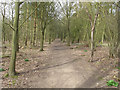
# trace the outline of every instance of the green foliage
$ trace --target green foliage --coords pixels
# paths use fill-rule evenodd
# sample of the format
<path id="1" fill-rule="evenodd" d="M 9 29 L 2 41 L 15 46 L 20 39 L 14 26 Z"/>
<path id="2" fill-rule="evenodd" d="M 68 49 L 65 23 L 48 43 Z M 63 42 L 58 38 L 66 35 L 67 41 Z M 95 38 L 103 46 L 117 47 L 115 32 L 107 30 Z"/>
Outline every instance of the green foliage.
<path id="1" fill-rule="evenodd" d="M 26 62 L 30 60 L 26 59 L 23 61 L 27 61 Z"/>
<path id="2" fill-rule="evenodd" d="M 117 87 L 118 86 L 118 82 L 116 82 L 113 80 L 109 80 L 107 83 L 108 86 L 113 86 Z"/>
<path id="3" fill-rule="evenodd" d="M 87 50 L 84 50 L 84 52 L 87 52 Z"/>
<path id="4" fill-rule="evenodd" d="M 5 71 L 3 68 L 0 68 L 0 72 Z"/>
<path id="5" fill-rule="evenodd" d="M 120 67 L 116 67 L 116 68 L 120 70 Z"/>

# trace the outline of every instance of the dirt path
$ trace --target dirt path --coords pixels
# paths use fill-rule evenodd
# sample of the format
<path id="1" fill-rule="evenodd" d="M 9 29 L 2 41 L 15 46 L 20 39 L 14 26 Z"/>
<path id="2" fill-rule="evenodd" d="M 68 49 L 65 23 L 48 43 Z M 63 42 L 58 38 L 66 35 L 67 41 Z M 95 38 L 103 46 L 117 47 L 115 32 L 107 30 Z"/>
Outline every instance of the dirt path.
<path id="1" fill-rule="evenodd" d="M 118 75 L 118 70 L 114 68 L 113 67 L 117 64 L 114 64 L 118 61 L 113 59 L 109 60 L 106 56 L 107 56 L 107 48 L 98 47 L 96 52 L 95 53 L 94 60 L 96 60 L 92 63 L 88 62 L 90 51 L 88 47 L 81 46 L 78 48 L 77 49 L 75 45 L 67 46 L 66 45 L 66 44 L 61 42 L 61 41 L 57 39 L 51 44 L 45 43 L 43 52 L 40 52 L 39 47 L 28 48 L 20 49 L 20 51 L 17 56 L 16 69 L 17 72 L 19 72 L 19 74 L 17 78 L 4 78 L 4 76 L 8 71 L 9 64 L 10 58 L 4 58 L 2 63 L 3 67 L 6 70 L 3 72 L 1 72 L 3 77 L 2 87 L 6 88 L 10 87 L 8 88 L 94 88 L 99 87 L 99 88 L 103 87 L 107 87 L 106 85 L 106 81 L 111 80 L 113 76 L 114 75 Z M 30 60 L 27 62 L 23 61 L 26 59 Z M 87 52 L 85 51 L 83 50 L 87 50 Z M 103 57 L 105 58 L 100 58 Z"/>
<path id="2" fill-rule="evenodd" d="M 46 54 L 48 58 L 46 60 L 48 63 L 45 68 L 41 69 L 39 73 L 39 70 L 37 76 L 36 74 L 29 78 L 29 86 L 34 88 L 74 88 L 78 87 L 82 88 L 83 87 L 87 87 L 83 85 L 82 84 L 90 77 L 95 73 L 96 69 L 89 64 L 84 58 L 80 57 L 80 56 L 82 53 L 82 51 L 75 50 L 73 49 L 69 49 L 71 48 L 66 46 L 58 40 L 55 40 L 47 49 L 47 54 Z M 88 85 L 86 86 L 88 87 L 93 87 Z"/>

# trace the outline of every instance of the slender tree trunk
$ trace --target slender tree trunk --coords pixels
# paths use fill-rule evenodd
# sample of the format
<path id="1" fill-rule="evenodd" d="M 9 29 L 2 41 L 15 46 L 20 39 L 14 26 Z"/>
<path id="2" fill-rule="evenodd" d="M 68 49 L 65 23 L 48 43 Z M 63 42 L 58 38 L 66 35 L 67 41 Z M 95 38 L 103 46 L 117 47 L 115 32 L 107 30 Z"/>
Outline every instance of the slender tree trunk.
<path id="1" fill-rule="evenodd" d="M 120 7 L 116 7 L 116 12 L 117 10 L 116 15 L 118 18 L 117 17 L 118 21 L 118 28 L 117 41 L 115 35 L 117 34 L 113 35 L 115 34 L 112 32 L 111 33 L 111 40 L 109 46 L 109 58 L 114 58 L 119 57 L 120 51 L 120 31 L 119 22 L 119 18 L 120 14 L 119 16 L 120 11 Z M 112 8 L 111 10 L 111 14 L 114 14 L 112 12 Z M 119 5 L 119 2 L 118 3 Z M 109 29 L 110 29 L 110 28 L 109 27 Z"/>
<path id="2" fill-rule="evenodd" d="M 14 16 L 13 8 L 12 9 L 12 27 L 13 25 L 14 21 L 13 14 Z"/>
<path id="3" fill-rule="evenodd" d="M 30 36 L 30 43 L 32 46 L 33 42 L 33 25 L 32 27 L 33 21 L 33 15 L 31 15 L 31 23 L 30 21 L 31 25 Z M 31 12 L 34 12 L 32 10 L 31 8 Z"/>
<path id="4" fill-rule="evenodd" d="M 16 74 L 15 69 L 16 58 L 16 54 L 17 50 L 16 51 L 17 47 L 17 42 L 18 44 L 17 40 L 18 42 L 17 37 L 18 39 L 17 35 L 18 31 L 19 19 L 19 2 L 15 2 L 15 12 L 14 25 L 14 29 L 16 30 L 13 31 L 12 44 L 12 53 L 9 67 L 9 76 L 14 76 Z"/>
<path id="5" fill-rule="evenodd" d="M 103 30 L 102 38 L 101 43 L 103 43 L 104 42 L 105 30 Z M 105 27 L 105 26 L 104 25 L 104 27 Z"/>
<path id="6" fill-rule="evenodd" d="M 28 40 L 28 20 L 26 20 L 26 33 L 25 42 L 25 46 L 27 46 Z M 26 6 L 27 12 L 26 13 L 26 17 L 28 17 L 28 3 L 26 4 L 27 8 Z"/>
<path id="7" fill-rule="evenodd" d="M 34 27 L 33 40 L 33 46 L 35 46 L 36 34 L 36 23 L 37 13 L 37 9 L 35 12 L 34 23 Z M 37 1 L 36 3 L 36 8 L 37 6 Z"/>
<path id="8" fill-rule="evenodd" d="M 91 61 L 93 61 L 94 49 L 94 30 L 95 29 L 91 30 Z"/>
<path id="9" fill-rule="evenodd" d="M 68 34 L 67 41 L 67 45 L 70 46 L 70 21 L 68 16 L 68 28 L 67 26 L 68 30 Z"/>
<path id="10" fill-rule="evenodd" d="M 51 33 L 49 31 L 49 44 L 51 44 Z"/>
<path id="11" fill-rule="evenodd" d="M 119 61 L 118 61 L 120 64 L 120 0 L 118 3 L 119 8 L 118 6 L 118 45 L 119 43 L 118 48 L 118 55 Z"/>
<path id="12" fill-rule="evenodd" d="M 5 30 L 4 19 L 4 15 L 3 17 L 3 22 L 2 29 L 3 33 L 2 36 L 3 40 L 3 44 L 5 44 L 5 39 L 6 41 L 5 36 Z"/>
<path id="13" fill-rule="evenodd" d="M 4 11 L 3 16 L 2 28 L 2 32 L 3 32 L 2 36 L 3 40 L 3 44 L 5 44 L 5 39 L 6 41 L 5 35 L 6 37 L 5 30 L 5 6 L 7 5 L 4 5 L 4 9 L 3 13 Z"/>
<path id="14" fill-rule="evenodd" d="M 95 27 L 98 15 L 97 13 L 94 20 L 94 23 L 92 24 L 91 35 L 91 57 L 90 61 L 93 61 L 94 51 L 94 44 L 95 46 L 94 39 L 94 35 Z"/>
<path id="15" fill-rule="evenodd" d="M 65 32 L 63 32 L 63 37 L 62 41 L 65 42 Z"/>
<path id="16" fill-rule="evenodd" d="M 16 44 L 18 44 L 16 45 L 16 51 L 19 52 L 19 31 L 18 31 L 18 26 L 16 31 Z M 18 16 L 17 17 L 18 18 L 18 21 L 17 22 L 19 24 L 19 5 L 18 5 Z M 19 4 L 19 3 L 18 3 Z"/>
<path id="17" fill-rule="evenodd" d="M 45 51 L 43 50 L 44 40 L 44 30 L 42 30 L 41 38 L 41 42 L 40 45 L 41 43 L 40 47 L 40 51 Z"/>
<path id="18" fill-rule="evenodd" d="M 61 30 L 60 40 L 63 41 L 63 32 Z"/>

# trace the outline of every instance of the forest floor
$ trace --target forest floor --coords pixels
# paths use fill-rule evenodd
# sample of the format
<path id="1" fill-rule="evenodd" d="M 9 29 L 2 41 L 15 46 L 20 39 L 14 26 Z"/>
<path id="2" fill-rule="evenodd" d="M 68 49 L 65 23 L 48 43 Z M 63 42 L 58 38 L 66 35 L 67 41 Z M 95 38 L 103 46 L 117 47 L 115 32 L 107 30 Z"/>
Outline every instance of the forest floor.
<path id="1" fill-rule="evenodd" d="M 8 71 L 10 57 L 3 58 L 1 63 L 3 67 L 6 71 L 1 72 L 3 81 L 2 82 L 2 87 L 6 88 L 10 87 L 15 88 L 96 88 L 94 87 L 101 88 L 110 88 L 105 84 L 109 80 L 116 80 L 113 77 L 118 75 L 118 69 L 114 68 L 116 67 L 118 63 L 118 59 L 109 59 L 108 56 L 108 48 L 106 47 L 97 47 L 95 52 L 94 61 L 95 62 L 88 62 L 90 55 L 90 51 L 89 47 L 82 46 L 78 47 L 77 45 L 66 46 L 66 44 L 61 42 L 61 41 L 57 39 L 51 44 L 45 43 L 43 52 L 39 51 L 39 47 L 31 48 L 20 49 L 20 52 L 18 53 L 16 65 L 16 71 L 19 72 L 18 76 L 17 76 L 13 78 L 12 79 L 8 77 L 6 79 L 4 76 Z M 30 61 L 25 62 L 24 59 L 28 59 Z"/>

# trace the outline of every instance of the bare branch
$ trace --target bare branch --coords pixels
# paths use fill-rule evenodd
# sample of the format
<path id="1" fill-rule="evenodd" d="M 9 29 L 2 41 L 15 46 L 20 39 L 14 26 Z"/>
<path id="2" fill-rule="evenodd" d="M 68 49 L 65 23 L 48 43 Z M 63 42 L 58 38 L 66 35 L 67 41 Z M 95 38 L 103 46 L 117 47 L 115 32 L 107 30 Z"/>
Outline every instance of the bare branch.
<path id="1" fill-rule="evenodd" d="M 19 6 L 20 5 L 25 2 L 19 2 Z"/>
<path id="2" fill-rule="evenodd" d="M 92 30 L 94 30 L 96 23 L 98 15 L 98 12 L 95 16 L 94 22 L 92 28 Z"/>
<path id="3" fill-rule="evenodd" d="M 62 23 L 65 24 L 62 20 L 56 19 L 58 20 Z"/>
<path id="4" fill-rule="evenodd" d="M 31 15 L 35 12 L 40 5 L 40 2 L 39 4 L 29 16 L 25 19 L 19 27 L 20 29 L 24 23 L 27 21 L 25 20 L 28 20 Z"/>
<path id="5" fill-rule="evenodd" d="M 91 25 L 92 28 L 92 18 L 88 11 L 88 9 L 86 7 L 86 12 L 88 15 Z"/>
<path id="6" fill-rule="evenodd" d="M 14 27 L 7 23 L 4 23 L 7 25 L 13 30 L 15 31 Z"/>
<path id="7" fill-rule="evenodd" d="M 117 6 L 119 9 L 120 7 L 119 5 L 117 5 L 119 4 L 114 2 L 113 4 Z"/>
<path id="8" fill-rule="evenodd" d="M 66 16 L 65 11 L 62 6 L 60 2 L 58 2 L 60 5 L 64 14 L 64 16 L 65 14 Z"/>

